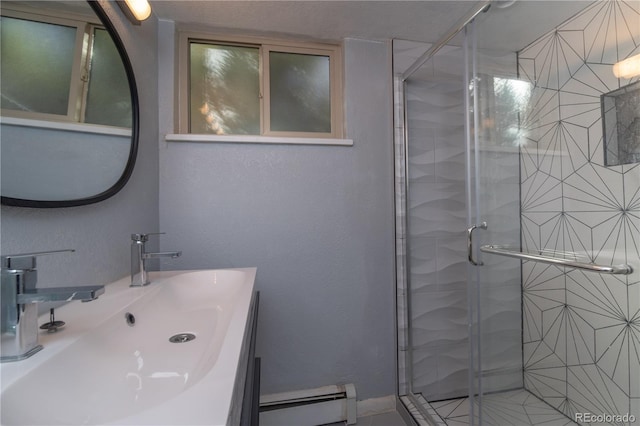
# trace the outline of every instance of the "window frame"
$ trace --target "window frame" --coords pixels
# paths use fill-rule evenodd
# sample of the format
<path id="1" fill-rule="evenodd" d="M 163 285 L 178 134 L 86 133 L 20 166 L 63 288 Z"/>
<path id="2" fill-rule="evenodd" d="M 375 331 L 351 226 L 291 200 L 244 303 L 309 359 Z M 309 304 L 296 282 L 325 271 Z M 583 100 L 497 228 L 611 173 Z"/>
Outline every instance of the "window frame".
<path id="1" fill-rule="evenodd" d="M 97 29 L 108 30 L 96 17 L 76 14 L 65 14 L 50 10 L 44 13 L 37 11 L 25 6 L 12 4 L 3 7 L 0 14 L 3 17 L 18 19 L 41 23 L 75 28 L 76 32 L 73 60 L 71 67 L 71 72 L 69 90 L 69 96 L 66 115 L 8 109 L 2 109 L 0 113 L 2 116 L 28 120 L 51 121 L 74 123 L 93 125 L 92 123 L 84 123 L 90 71 L 90 64 L 92 55 L 94 31 Z"/>
<path id="2" fill-rule="evenodd" d="M 312 42 L 299 42 L 253 37 L 233 36 L 187 31 L 178 31 L 177 90 L 176 100 L 177 110 L 175 126 L 178 134 L 191 135 L 203 135 L 190 132 L 190 46 L 191 42 L 219 45 L 253 47 L 259 50 L 259 80 L 260 134 L 251 135 L 227 134 L 223 135 L 205 134 L 209 136 L 228 137 L 279 137 L 325 139 L 340 139 L 344 136 L 343 95 L 342 46 L 338 44 L 328 44 Z M 331 115 L 331 132 L 271 131 L 270 126 L 270 108 L 269 57 L 270 52 L 277 52 L 323 56 L 327 56 L 329 60 L 329 75 Z"/>

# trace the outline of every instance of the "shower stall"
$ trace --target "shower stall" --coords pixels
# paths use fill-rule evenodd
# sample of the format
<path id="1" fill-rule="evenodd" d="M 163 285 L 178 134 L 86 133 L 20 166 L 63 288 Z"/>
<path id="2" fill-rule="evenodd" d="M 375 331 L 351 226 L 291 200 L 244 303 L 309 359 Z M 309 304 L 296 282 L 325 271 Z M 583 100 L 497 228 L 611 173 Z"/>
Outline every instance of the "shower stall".
<path id="1" fill-rule="evenodd" d="M 616 0 L 585 1 L 485 1 L 477 5 L 435 44 L 394 40 L 397 282 L 399 395 L 416 423 L 437 425 L 640 424 L 640 72 L 622 72 L 621 61 L 640 61 L 640 2 Z"/>

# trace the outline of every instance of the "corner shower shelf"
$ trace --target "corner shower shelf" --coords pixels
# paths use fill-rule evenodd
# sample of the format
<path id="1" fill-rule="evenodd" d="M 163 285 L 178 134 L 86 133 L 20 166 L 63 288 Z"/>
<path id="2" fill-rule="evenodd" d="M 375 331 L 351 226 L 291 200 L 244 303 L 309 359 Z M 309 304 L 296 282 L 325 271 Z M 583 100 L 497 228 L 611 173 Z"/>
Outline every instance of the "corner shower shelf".
<path id="1" fill-rule="evenodd" d="M 616 274 L 627 275 L 633 273 L 633 268 L 629 265 L 625 264 L 615 265 L 600 265 L 592 263 L 580 262 L 576 259 L 570 259 L 551 256 L 544 254 L 522 252 L 519 250 L 507 246 L 493 245 L 484 245 L 479 248 L 482 252 L 509 257 L 549 264 L 574 268 L 594 272 L 605 274 Z"/>

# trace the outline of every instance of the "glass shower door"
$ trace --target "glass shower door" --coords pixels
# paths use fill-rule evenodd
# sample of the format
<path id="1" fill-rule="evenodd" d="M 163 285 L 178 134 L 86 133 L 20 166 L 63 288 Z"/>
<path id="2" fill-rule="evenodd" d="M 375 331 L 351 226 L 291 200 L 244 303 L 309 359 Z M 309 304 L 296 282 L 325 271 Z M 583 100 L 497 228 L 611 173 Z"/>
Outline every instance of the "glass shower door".
<path id="1" fill-rule="evenodd" d="M 519 113 L 528 101 L 529 85 L 518 80 L 515 53 L 485 52 L 477 48 L 476 31 L 482 16 L 467 26 L 466 32 L 467 110 L 467 207 L 469 247 L 469 310 L 471 329 L 471 346 L 470 393 L 472 416 L 475 424 L 516 424 L 503 400 L 496 403 L 496 395 L 507 393 L 511 399 L 519 396 L 511 391 L 523 388 L 522 358 L 521 263 L 508 258 L 488 255 L 479 250 L 483 245 L 496 244 L 520 248 L 520 200 Z"/>

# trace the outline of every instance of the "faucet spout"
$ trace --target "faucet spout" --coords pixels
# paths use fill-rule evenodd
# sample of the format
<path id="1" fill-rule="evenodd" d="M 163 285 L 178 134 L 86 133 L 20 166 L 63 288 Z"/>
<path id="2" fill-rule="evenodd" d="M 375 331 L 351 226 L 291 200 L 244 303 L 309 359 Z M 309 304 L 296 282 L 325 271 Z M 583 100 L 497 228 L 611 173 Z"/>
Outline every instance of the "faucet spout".
<path id="1" fill-rule="evenodd" d="M 84 287 L 69 287 L 47 288 L 40 288 L 29 290 L 17 295 L 17 304 L 23 304 L 44 302 L 65 301 L 79 300 L 82 301 L 91 301 L 96 299 L 105 292 L 104 286 L 88 286 Z"/>
<path id="2" fill-rule="evenodd" d="M 181 251 L 176 251 L 178 252 L 163 252 L 147 253 L 143 253 L 143 257 L 144 259 L 155 258 L 163 258 L 161 257 L 175 258 L 180 257 L 182 253 Z"/>

